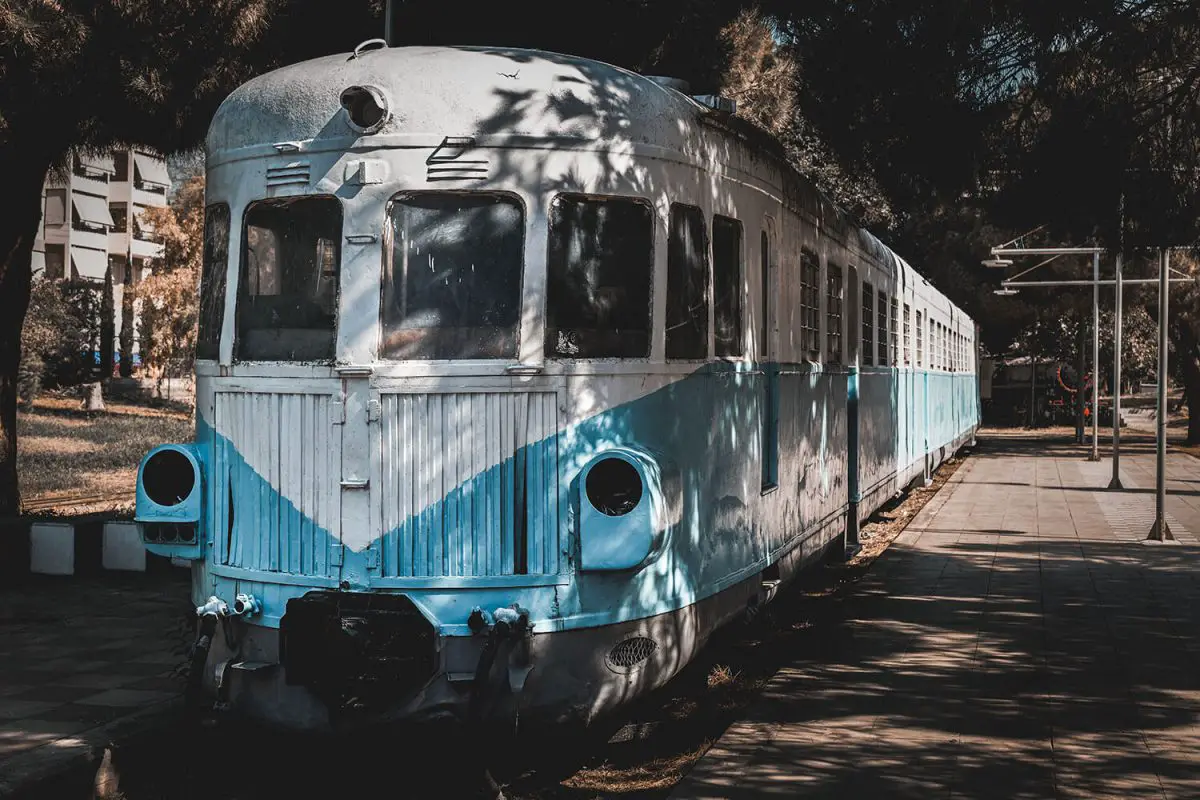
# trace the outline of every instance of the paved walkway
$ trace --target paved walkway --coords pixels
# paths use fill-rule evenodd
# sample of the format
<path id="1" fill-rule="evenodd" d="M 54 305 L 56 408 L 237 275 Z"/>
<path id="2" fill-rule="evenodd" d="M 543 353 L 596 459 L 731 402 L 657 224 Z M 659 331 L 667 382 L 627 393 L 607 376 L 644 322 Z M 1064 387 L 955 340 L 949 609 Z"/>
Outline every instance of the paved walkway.
<path id="1" fill-rule="evenodd" d="M 34 576 L 0 591 L 0 797 L 21 790 L 91 757 L 96 747 L 102 747 L 119 731 L 134 731 L 171 708 L 183 689 L 180 673 L 190 639 L 186 626 L 188 583 L 185 570 L 172 570 L 183 574 L 121 576 L 112 574 L 91 578 L 50 578 Z"/>
<path id="2" fill-rule="evenodd" d="M 844 618 L 819 652 L 803 652 L 774 677 L 746 719 L 733 725 L 671 795 L 677 798 L 837 797 L 1072 798 L 1200 798 L 1200 544 L 1200 461 L 1183 454 L 1168 457 L 1168 508 L 1179 545 L 1142 545 L 1154 515 L 1154 454 L 1146 444 L 1121 460 L 1126 493 L 1096 491 L 1108 483 L 1112 462 L 1088 463 L 1074 447 L 986 439 L 844 601 Z"/>

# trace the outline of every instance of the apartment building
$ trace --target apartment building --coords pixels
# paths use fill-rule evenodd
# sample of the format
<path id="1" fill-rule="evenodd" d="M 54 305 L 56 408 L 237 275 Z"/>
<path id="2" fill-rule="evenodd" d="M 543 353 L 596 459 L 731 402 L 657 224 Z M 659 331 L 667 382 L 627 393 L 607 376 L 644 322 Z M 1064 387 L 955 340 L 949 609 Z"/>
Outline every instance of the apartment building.
<path id="1" fill-rule="evenodd" d="M 154 155 L 129 148 L 101 156 L 75 156 L 66 178 L 50 176 L 44 186 L 42 224 L 34 247 L 33 268 L 35 276 L 50 278 L 72 278 L 103 282 L 107 268 L 112 265 L 115 286 L 138 283 L 148 261 L 161 256 L 163 247 L 155 239 L 154 231 L 140 215 L 146 208 L 166 206 L 170 180 L 165 161 Z"/>
<path id="2" fill-rule="evenodd" d="M 75 156 L 67 176 L 48 176 L 43 191 L 42 222 L 35 242 L 32 263 L 34 278 L 72 278 L 103 284 L 107 270 L 111 265 L 114 285 L 114 331 L 121 331 L 125 286 L 138 284 L 149 267 L 149 261 L 162 256 L 163 245 L 157 241 L 151 225 L 141 217 L 145 208 L 166 206 L 171 183 L 165 161 L 154 155 L 134 149 L 124 149 L 101 156 Z"/>

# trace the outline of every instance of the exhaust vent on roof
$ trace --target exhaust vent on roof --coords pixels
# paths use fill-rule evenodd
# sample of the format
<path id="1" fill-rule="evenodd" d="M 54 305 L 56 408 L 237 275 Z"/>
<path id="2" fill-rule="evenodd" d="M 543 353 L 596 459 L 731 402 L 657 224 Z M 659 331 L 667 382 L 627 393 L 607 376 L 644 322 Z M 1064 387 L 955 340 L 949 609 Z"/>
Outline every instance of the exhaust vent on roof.
<path id="1" fill-rule="evenodd" d="M 644 76 L 661 86 L 678 91 L 686 95 L 690 95 L 690 86 L 688 82 L 678 78 L 663 76 L 651 76 Z"/>

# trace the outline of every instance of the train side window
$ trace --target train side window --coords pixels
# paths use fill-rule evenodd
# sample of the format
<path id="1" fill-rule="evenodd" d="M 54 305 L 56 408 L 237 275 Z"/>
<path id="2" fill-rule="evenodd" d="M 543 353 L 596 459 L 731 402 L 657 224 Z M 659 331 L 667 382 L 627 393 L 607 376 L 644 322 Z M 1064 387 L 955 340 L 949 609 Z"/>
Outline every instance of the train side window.
<path id="1" fill-rule="evenodd" d="M 219 359 L 219 343 L 224 313 L 228 266 L 228 252 L 231 218 L 230 208 L 226 203 L 211 204 L 205 210 L 205 222 L 203 256 L 200 284 L 196 359 L 215 360 Z"/>
<path id="2" fill-rule="evenodd" d="M 910 366 L 912 362 L 912 339 L 911 316 L 911 309 L 910 305 L 906 303 L 903 307 L 903 362 L 905 366 Z"/>
<path id="3" fill-rule="evenodd" d="M 391 242 L 382 282 L 382 358 L 405 360 L 516 358 L 520 312 L 524 240 L 524 213 L 521 204 L 512 197 L 487 193 L 460 194 L 435 192 L 397 195 L 388 208 Z"/>
<path id="4" fill-rule="evenodd" d="M 738 220 L 714 214 L 712 233 L 714 295 L 715 355 L 739 357 L 744 355 L 742 311 L 743 282 L 742 273 L 742 226 Z"/>
<path id="5" fill-rule="evenodd" d="M 819 329 L 819 290 L 820 268 L 817 256 L 809 250 L 803 248 L 801 255 L 800 290 L 802 347 L 807 356 L 815 362 L 820 356 Z"/>
<path id="6" fill-rule="evenodd" d="M 297 198 L 262 200 L 248 206 L 245 216 L 245 236 L 237 306 L 237 357 L 242 360 L 297 361 L 332 359 L 334 355 L 342 217 L 341 203 L 334 197 L 309 196 Z"/>
<path id="7" fill-rule="evenodd" d="M 672 204 L 670 212 L 667 273 L 666 324 L 666 358 L 671 359 L 704 359 L 708 352 L 708 328 L 709 276 L 707 234 L 703 212 L 700 208 L 679 204 Z"/>
<path id="8" fill-rule="evenodd" d="M 760 250 L 761 285 L 760 289 L 762 309 L 761 318 L 760 345 L 757 357 L 758 362 L 764 362 L 769 358 L 770 316 L 770 309 L 774 296 L 770 282 L 770 245 L 768 232 L 764 230 L 761 234 Z"/>
<path id="9" fill-rule="evenodd" d="M 650 206 L 643 200 L 557 195 L 551 205 L 549 231 L 546 335 L 544 349 L 546 357 L 576 359 L 599 358 L 647 358 L 650 350 L 650 304 L 653 267 L 653 215 Z"/>
<path id="10" fill-rule="evenodd" d="M 915 316 L 916 344 L 916 366 L 920 368 L 923 364 L 924 354 L 924 336 L 923 317 L 922 312 L 918 310 Z"/>
<path id="11" fill-rule="evenodd" d="M 885 291 L 879 290 L 877 296 L 877 344 L 878 350 L 876 363 L 880 366 L 887 366 L 888 362 L 887 297 Z"/>
<path id="12" fill-rule="evenodd" d="M 867 365 L 872 365 L 874 350 L 874 290 L 871 284 L 864 281 L 862 285 L 862 364 Z"/>
<path id="13" fill-rule="evenodd" d="M 889 332 L 891 365 L 896 367 L 899 363 L 900 352 L 899 333 L 899 307 L 897 298 L 890 298 L 890 305 Z"/>
<path id="14" fill-rule="evenodd" d="M 842 328 L 843 306 L 843 273 L 840 266 L 830 262 L 827 266 L 826 316 L 827 320 L 827 362 L 831 364 L 840 364 L 842 360 Z"/>

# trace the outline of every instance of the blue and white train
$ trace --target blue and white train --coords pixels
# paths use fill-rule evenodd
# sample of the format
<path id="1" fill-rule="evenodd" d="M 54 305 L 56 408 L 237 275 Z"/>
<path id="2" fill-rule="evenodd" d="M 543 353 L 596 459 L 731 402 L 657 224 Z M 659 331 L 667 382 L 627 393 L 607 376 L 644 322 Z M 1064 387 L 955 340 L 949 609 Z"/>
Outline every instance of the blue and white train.
<path id="1" fill-rule="evenodd" d="M 855 534 L 859 521 L 971 440 L 978 422 L 975 324 L 902 259 L 849 221 L 784 161 L 780 147 L 738 119 L 723 98 L 690 96 L 679 82 L 549 52 L 483 47 L 385 47 L 377 39 L 356 50 L 279 69 L 246 83 L 224 100 L 209 129 L 195 442 L 154 449 L 139 466 L 137 516 L 148 551 L 190 560 L 199 628 L 194 690 L 232 712 L 297 730 L 340 730 L 362 723 L 500 718 L 584 724 L 670 679 L 719 626 L 767 600 L 797 570 Z"/>

